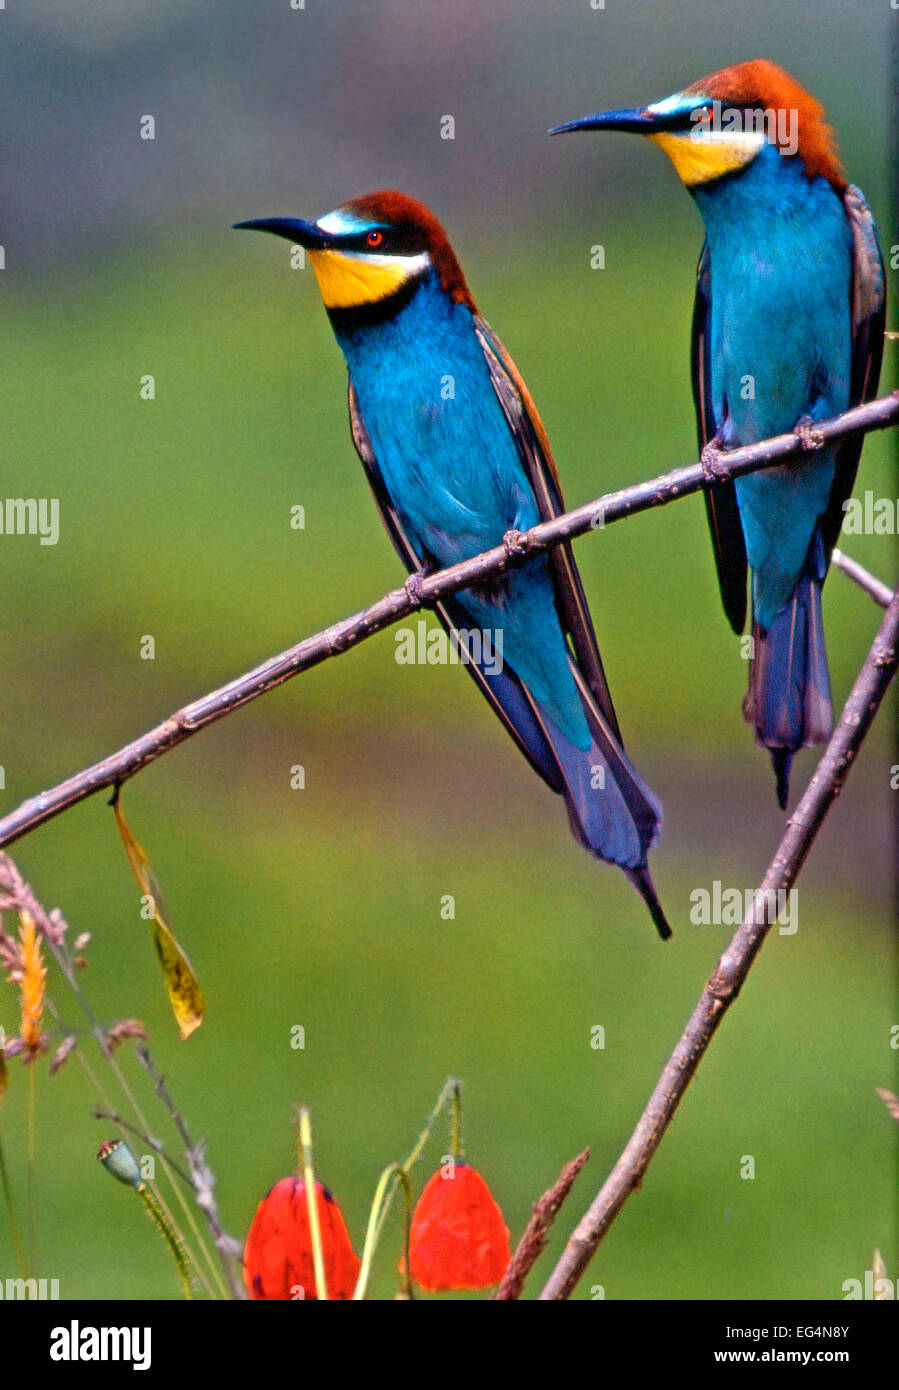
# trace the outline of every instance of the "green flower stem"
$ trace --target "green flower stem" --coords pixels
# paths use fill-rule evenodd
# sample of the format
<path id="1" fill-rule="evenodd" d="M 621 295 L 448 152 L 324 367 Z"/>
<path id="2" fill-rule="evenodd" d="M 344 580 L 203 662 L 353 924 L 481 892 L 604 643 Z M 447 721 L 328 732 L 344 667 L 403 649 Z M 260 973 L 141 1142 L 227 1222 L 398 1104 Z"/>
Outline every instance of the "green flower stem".
<path id="1" fill-rule="evenodd" d="M 413 1148 L 402 1166 L 403 1171 L 408 1175 L 421 1156 L 431 1135 L 433 1127 L 451 1096 L 453 1097 L 455 1106 L 461 1107 L 460 1084 L 455 1078 L 448 1078 L 444 1085 L 432 1110 L 426 1119 L 425 1124 Z M 383 1205 L 378 1225 L 377 1235 L 379 1239 L 396 1187 L 396 1182 L 389 1191 Z"/>
<path id="2" fill-rule="evenodd" d="M 319 1301 L 327 1301 L 328 1297 L 313 1162 L 312 1139 L 310 1115 L 307 1107 L 301 1107 L 298 1116 L 298 1139 L 300 1150 L 299 1158 L 303 1173 L 312 1245 L 316 1292 L 316 1296 Z"/>
<path id="3" fill-rule="evenodd" d="M 460 1161 L 464 1155 L 462 1140 L 462 1121 L 461 1090 L 460 1083 L 452 1078 L 448 1084 L 451 1089 L 452 1105 L 451 1138 L 451 1150 L 454 1161 Z"/>
<path id="4" fill-rule="evenodd" d="M 27 1261 L 14 1204 L 11 1186 L 9 1179 L 2 1140 L 0 1135 L 0 1183 L 3 1187 L 4 1197 L 17 1264 L 22 1278 L 27 1277 Z"/>
<path id="5" fill-rule="evenodd" d="M 36 1198 L 36 1072 L 35 1061 L 33 1057 L 28 1065 L 27 1108 L 27 1161 L 28 1183 L 28 1265 L 29 1273 L 33 1273 L 37 1263 L 36 1234 L 37 1225 Z"/>
<path id="6" fill-rule="evenodd" d="M 146 1212 L 162 1234 L 172 1254 L 183 1286 L 185 1300 L 192 1300 L 193 1294 L 194 1270 L 182 1240 L 177 1233 L 171 1215 L 161 1197 L 155 1193 L 145 1182 L 135 1189 L 142 1200 Z"/>
<path id="7" fill-rule="evenodd" d="M 379 1240 L 383 1214 L 390 1199 L 388 1188 L 392 1179 L 402 1186 L 405 1200 L 403 1242 L 403 1279 L 401 1290 L 404 1297 L 412 1299 L 409 1244 L 412 1206 L 412 1191 L 410 1178 L 402 1165 L 395 1163 L 386 1168 L 379 1179 L 371 1207 L 358 1280 L 353 1295 L 353 1301 L 364 1300 L 372 1264 Z"/>

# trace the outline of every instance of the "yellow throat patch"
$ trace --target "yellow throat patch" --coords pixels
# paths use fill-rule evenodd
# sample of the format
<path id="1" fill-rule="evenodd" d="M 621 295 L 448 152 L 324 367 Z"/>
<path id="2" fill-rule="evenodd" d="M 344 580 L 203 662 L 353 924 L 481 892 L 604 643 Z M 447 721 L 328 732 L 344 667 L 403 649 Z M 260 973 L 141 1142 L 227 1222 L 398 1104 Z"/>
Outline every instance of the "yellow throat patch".
<path id="1" fill-rule="evenodd" d="M 692 132 L 686 134 L 664 132 L 650 135 L 649 139 L 656 144 L 668 155 L 683 183 L 688 186 L 706 183 L 745 166 L 756 156 L 765 138 L 753 133 L 740 134 L 706 133 L 694 138 Z"/>
<path id="2" fill-rule="evenodd" d="M 337 251 L 326 250 L 308 252 L 326 309 L 339 309 L 367 305 L 387 297 L 399 289 L 419 266 L 402 257 L 359 255 Z"/>

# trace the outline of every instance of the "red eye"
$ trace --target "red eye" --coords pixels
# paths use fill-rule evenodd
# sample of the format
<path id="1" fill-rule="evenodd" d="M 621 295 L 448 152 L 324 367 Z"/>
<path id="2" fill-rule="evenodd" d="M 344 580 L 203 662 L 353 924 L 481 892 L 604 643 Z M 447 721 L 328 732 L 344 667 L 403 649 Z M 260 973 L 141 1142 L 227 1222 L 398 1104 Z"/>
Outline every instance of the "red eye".
<path id="1" fill-rule="evenodd" d="M 367 234 L 366 241 L 369 246 L 375 248 L 381 245 L 383 238 L 383 233 L 378 230 L 372 230 Z"/>

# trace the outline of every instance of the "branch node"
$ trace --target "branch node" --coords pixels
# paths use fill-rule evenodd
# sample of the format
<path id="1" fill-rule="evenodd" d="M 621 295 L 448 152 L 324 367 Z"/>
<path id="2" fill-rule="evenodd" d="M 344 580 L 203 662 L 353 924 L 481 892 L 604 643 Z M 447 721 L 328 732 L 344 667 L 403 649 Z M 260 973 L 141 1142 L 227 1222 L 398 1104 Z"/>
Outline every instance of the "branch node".
<path id="1" fill-rule="evenodd" d="M 715 435 L 702 449 L 699 460 L 704 478 L 707 485 L 713 485 L 726 481 L 730 475 L 727 465 L 723 458 L 725 451 L 721 446 L 722 442 L 719 436 Z"/>
<path id="2" fill-rule="evenodd" d="M 336 624 L 326 630 L 324 634 L 329 655 L 335 655 L 341 653 L 347 646 L 346 636 L 342 629 L 342 624 Z"/>
<path id="3" fill-rule="evenodd" d="M 503 548 L 509 560 L 513 561 L 526 557 L 532 548 L 525 534 L 515 528 L 510 528 L 504 535 L 502 539 Z"/>
<path id="4" fill-rule="evenodd" d="M 821 448 L 825 442 L 824 436 L 820 430 L 815 427 L 815 422 L 809 417 L 803 417 L 797 424 L 793 431 L 799 440 L 802 453 L 813 452 Z"/>
<path id="5" fill-rule="evenodd" d="M 423 594 L 423 582 L 430 572 L 427 566 L 409 575 L 403 587 L 406 595 L 413 608 L 417 610 L 423 606 L 424 599 Z"/>

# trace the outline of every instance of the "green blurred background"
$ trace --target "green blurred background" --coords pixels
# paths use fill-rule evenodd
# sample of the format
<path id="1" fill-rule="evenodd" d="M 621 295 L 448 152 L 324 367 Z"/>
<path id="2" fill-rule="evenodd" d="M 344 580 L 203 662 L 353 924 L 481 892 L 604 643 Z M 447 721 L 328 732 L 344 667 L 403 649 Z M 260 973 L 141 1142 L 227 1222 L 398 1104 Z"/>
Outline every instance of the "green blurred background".
<path id="1" fill-rule="evenodd" d="M 658 98 L 712 69 L 763 53 L 786 65 L 828 104 L 852 179 L 864 188 L 890 245 L 890 15 L 887 4 L 773 4 L 612 5 L 370 0 L 364 5 L 85 4 L 52 14 L 26 5 L 6 15 L 2 114 L 7 135 L 3 333 L 4 496 L 60 497 L 60 544 L 2 538 L 2 810 L 113 750 L 186 702 L 377 597 L 402 578 L 347 436 L 343 365 L 311 277 L 288 270 L 287 246 L 229 234 L 235 219 L 286 212 L 312 216 L 375 186 L 397 185 L 431 203 L 446 223 L 479 304 L 516 358 L 545 418 L 570 504 L 696 457 L 686 359 L 700 221 L 665 159 L 637 141 L 544 139 L 547 126 L 592 109 Z M 386 633 L 228 718 L 145 771 L 123 797 L 208 996 L 208 1022 L 186 1045 L 178 1044 L 138 897 L 104 796 L 80 805 L 12 850 L 39 897 L 93 937 L 84 984 L 101 1019 L 138 1016 L 194 1134 L 206 1138 L 226 1226 L 241 1237 L 265 1189 L 292 1167 L 292 1109 L 312 1105 L 320 1173 L 339 1198 L 358 1249 L 379 1170 L 408 1151 L 447 1074 L 463 1078 L 468 1157 L 490 1181 L 516 1239 L 537 1196 L 587 1143 L 594 1153 L 528 1290 L 536 1292 L 570 1226 L 617 1158 L 730 930 L 689 925 L 692 889 L 756 885 L 783 831 L 769 767 L 739 715 L 746 666 L 720 610 L 701 500 L 694 498 L 579 541 L 577 553 L 629 749 L 667 808 L 653 870 L 676 935 L 663 947 L 624 876 L 592 861 L 571 841 L 562 804 L 531 774 L 462 671 L 397 665 Z M 873 1088 L 896 1084 L 888 1031 L 895 1018 L 893 698 L 867 743 L 800 880 L 798 934 L 771 936 L 650 1170 L 579 1290 L 601 1283 L 608 1298 L 832 1298 L 870 1267 L 875 1246 L 897 1276 L 895 1131 Z M 60 1278 L 63 1297 L 177 1297 L 175 1273 L 133 1198 L 103 1174 L 93 1154 L 112 1129 L 91 1117 L 95 1096 L 74 1058 L 53 1079 L 37 1064 L 39 1275 Z M 825 603 L 835 701 L 844 699 L 880 619 L 869 599 L 835 573 Z M 25 1074 L 16 1062 L 0 1122 L 16 1195 L 25 1197 Z M 892 441 L 877 435 L 866 445 L 859 488 L 897 496 Z M 848 537 L 844 548 L 890 581 L 897 571 L 890 538 Z M 140 1071 L 120 1052 L 154 1132 L 178 1146 Z M 372 1293 L 389 1298 L 397 1233 L 390 1227 Z M 53 971 L 50 988 L 67 1022 L 84 1023 Z M 17 1029 L 15 992 L 0 985 L 0 1025 Z M 16 1273 L 7 1231 L 0 1222 L 0 1278 Z M 796 759 L 797 795 L 816 764 L 809 752 Z M 123 1102 L 87 1040 L 84 1048 L 119 1107 Z M 157 117 L 156 142 L 137 139 L 143 113 Z M 139 399 L 142 374 L 156 376 L 156 400 Z M 439 140 L 439 120 L 455 115 L 456 141 Z M 888 343 L 884 388 L 895 383 L 895 346 Z M 589 269 L 593 244 L 605 246 L 606 270 Z M 305 766 L 305 791 L 290 790 L 290 768 Z M 442 895 L 455 895 L 455 920 L 440 919 Z M 138 656 L 143 635 L 155 636 L 155 661 Z M 740 1180 L 742 1156 L 755 1156 L 756 1179 Z M 293 1025 L 305 1027 L 306 1050 L 290 1049 Z M 305 506 L 305 530 L 288 526 L 295 504 Z M 419 1178 L 447 1147 L 441 1132 Z"/>

